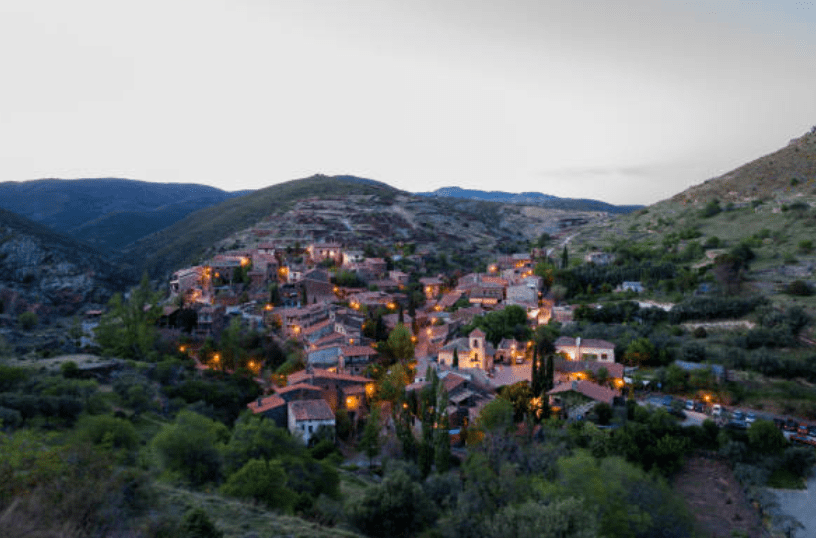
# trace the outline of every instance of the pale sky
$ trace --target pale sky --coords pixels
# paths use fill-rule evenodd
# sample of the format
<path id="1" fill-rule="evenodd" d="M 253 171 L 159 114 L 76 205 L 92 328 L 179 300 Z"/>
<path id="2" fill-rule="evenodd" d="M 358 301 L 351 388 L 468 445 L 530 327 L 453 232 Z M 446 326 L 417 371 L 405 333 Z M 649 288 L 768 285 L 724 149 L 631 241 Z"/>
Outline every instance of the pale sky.
<path id="1" fill-rule="evenodd" d="M 415 193 L 447 186 L 592 198 L 620 204 L 651 204 L 779 148 L 816 125 L 816 1 L 762 0 L 75 0 L 0 0 L 0 182 L 42 178 L 119 177 L 161 182 L 204 183 L 228 190 L 255 189 L 317 173 L 360 175 Z"/>

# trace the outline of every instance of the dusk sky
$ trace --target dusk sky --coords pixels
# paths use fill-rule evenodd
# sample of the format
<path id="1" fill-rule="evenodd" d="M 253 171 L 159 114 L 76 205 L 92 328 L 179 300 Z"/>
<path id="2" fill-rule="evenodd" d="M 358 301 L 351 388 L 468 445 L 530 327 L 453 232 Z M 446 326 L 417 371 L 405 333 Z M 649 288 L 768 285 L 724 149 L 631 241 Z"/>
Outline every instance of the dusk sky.
<path id="1" fill-rule="evenodd" d="M 413 192 L 448 186 L 513 192 L 536 191 L 558 196 L 592 198 L 620 204 L 650 204 L 784 146 L 816 123 L 816 1 L 762 0 L 520 0 L 503 2 L 479 0 L 0 0 L 0 182 L 42 178 L 119 177 L 161 182 L 204 183 L 228 190 L 253 189 L 318 173 L 360 175 Z"/>

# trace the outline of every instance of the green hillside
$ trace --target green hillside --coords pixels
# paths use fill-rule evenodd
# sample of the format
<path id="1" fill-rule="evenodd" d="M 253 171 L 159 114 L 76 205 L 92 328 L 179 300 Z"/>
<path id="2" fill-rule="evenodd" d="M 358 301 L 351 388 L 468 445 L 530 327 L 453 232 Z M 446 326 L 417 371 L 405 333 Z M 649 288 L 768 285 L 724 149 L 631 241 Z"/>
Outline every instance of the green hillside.
<path id="1" fill-rule="evenodd" d="M 139 270 L 147 270 L 152 276 L 161 276 L 172 270 L 193 262 L 215 243 L 235 232 L 248 228 L 268 216 L 284 212 L 296 201 L 304 198 L 338 196 L 353 194 L 372 194 L 387 198 L 395 196 L 399 191 L 383 183 L 346 176 L 328 177 L 320 174 L 308 178 L 277 184 L 193 213 L 169 227 L 137 242 L 126 254 L 126 258 Z"/>

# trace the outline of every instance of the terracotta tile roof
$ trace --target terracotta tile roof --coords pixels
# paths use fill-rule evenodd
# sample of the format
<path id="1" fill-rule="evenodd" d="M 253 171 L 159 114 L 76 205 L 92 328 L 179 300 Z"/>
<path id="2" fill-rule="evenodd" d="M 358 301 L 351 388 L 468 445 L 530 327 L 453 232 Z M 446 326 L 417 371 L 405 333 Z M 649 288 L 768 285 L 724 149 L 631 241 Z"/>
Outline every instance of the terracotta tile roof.
<path id="1" fill-rule="evenodd" d="M 369 356 L 373 356 L 378 354 L 376 350 L 369 346 L 345 346 L 341 348 L 343 356 L 359 356 L 364 355 Z"/>
<path id="2" fill-rule="evenodd" d="M 451 292 L 444 294 L 442 298 L 439 300 L 438 304 L 442 309 L 446 308 L 451 307 L 465 294 L 461 291 L 451 291 Z"/>
<path id="3" fill-rule="evenodd" d="M 252 412 L 256 414 L 265 412 L 282 405 L 286 405 L 286 401 L 276 395 L 272 395 L 249 403 L 247 406 Z"/>
<path id="4" fill-rule="evenodd" d="M 341 333 L 333 332 L 315 341 L 312 345 L 314 345 L 315 349 L 323 347 L 332 347 L 332 343 L 334 345 L 346 342 L 348 338 L 347 336 Z"/>
<path id="5" fill-rule="evenodd" d="M 589 371 L 596 373 L 602 368 L 606 369 L 610 377 L 615 378 L 622 378 L 624 373 L 624 365 L 619 363 L 613 363 L 597 361 L 556 361 L 554 365 L 554 370 L 567 373 L 575 373 Z"/>
<path id="6" fill-rule="evenodd" d="M 351 385 L 341 389 L 344 395 L 362 394 L 366 392 L 366 389 L 364 385 Z"/>
<path id="7" fill-rule="evenodd" d="M 313 368 L 311 372 L 304 370 L 291 374 L 288 378 L 289 385 L 300 383 L 306 381 L 310 381 L 314 379 L 332 379 L 339 380 L 362 383 L 368 383 L 373 381 L 371 379 L 364 377 L 330 372 L 324 369 L 317 368 Z"/>
<path id="8" fill-rule="evenodd" d="M 319 387 L 305 383 L 299 383 L 297 384 L 291 384 L 285 387 L 276 387 L 274 391 L 278 394 L 284 394 L 295 391 L 300 390 L 308 390 L 313 391 L 322 392 L 323 389 Z"/>
<path id="9" fill-rule="evenodd" d="M 334 324 L 334 322 L 328 319 L 324 321 L 319 322 L 304 329 L 302 332 L 304 336 L 310 335 L 323 329 L 329 326 Z"/>
<path id="10" fill-rule="evenodd" d="M 564 392 L 578 392 L 591 399 L 597 401 L 611 404 L 615 396 L 617 396 L 618 392 L 596 384 L 589 381 L 574 381 L 560 384 L 548 392 L 548 394 L 556 394 Z"/>
<path id="11" fill-rule="evenodd" d="M 335 418 L 335 415 L 326 401 L 322 399 L 316 400 L 296 400 L 288 403 L 288 409 L 290 413 L 296 421 L 315 420 L 330 420 Z"/>
<path id="12" fill-rule="evenodd" d="M 580 342 L 581 347 L 608 348 L 613 350 L 615 346 L 613 343 L 599 339 L 584 339 L 582 338 Z M 554 343 L 555 346 L 562 346 L 571 347 L 576 345 L 576 339 L 571 337 L 561 336 Z"/>
<path id="13" fill-rule="evenodd" d="M 450 373 L 445 376 L 443 380 L 443 384 L 446 390 L 449 394 L 455 389 L 468 381 L 464 378 L 454 373 Z"/>
<path id="14" fill-rule="evenodd" d="M 480 329 L 476 328 L 467 336 L 472 337 L 483 338 L 486 336 L 484 332 Z"/>

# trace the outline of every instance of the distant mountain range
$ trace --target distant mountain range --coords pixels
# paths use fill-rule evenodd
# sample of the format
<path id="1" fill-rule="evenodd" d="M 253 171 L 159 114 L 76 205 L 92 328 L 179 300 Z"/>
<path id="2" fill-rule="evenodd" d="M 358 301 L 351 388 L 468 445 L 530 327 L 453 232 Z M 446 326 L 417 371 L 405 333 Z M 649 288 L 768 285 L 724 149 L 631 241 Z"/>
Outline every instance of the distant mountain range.
<path id="1" fill-rule="evenodd" d="M 596 200 L 563 198 L 536 192 L 512 193 L 500 191 L 488 191 L 465 189 L 457 187 L 444 187 L 431 192 L 423 192 L 415 193 L 419 196 L 454 198 L 526 205 L 533 205 L 555 209 L 579 211 L 599 211 L 616 214 L 625 214 L 644 207 L 639 205 L 625 205 L 619 206 Z"/>
<path id="2" fill-rule="evenodd" d="M 114 178 L 69 180 L 53 179 L 0 183 L 0 207 L 103 250 L 118 250 L 142 237 L 167 227 L 195 211 L 250 192 L 228 192 L 209 186 L 194 184 L 165 184 Z"/>

